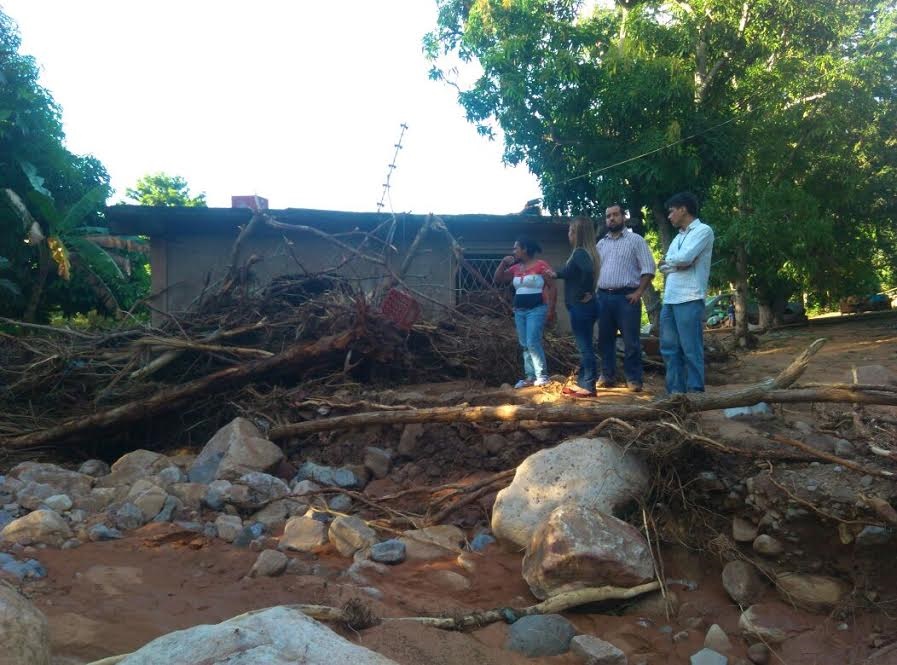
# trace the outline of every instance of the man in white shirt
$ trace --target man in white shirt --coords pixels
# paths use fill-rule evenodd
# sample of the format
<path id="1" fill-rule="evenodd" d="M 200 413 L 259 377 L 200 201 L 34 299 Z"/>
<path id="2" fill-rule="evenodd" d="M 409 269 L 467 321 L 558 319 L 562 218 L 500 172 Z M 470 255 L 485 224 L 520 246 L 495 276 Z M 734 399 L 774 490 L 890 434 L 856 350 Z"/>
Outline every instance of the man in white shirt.
<path id="1" fill-rule="evenodd" d="M 659 269 L 666 277 L 660 321 L 660 349 L 666 365 L 666 385 L 668 393 L 704 392 L 704 353 L 703 338 L 705 303 L 714 239 L 713 230 L 698 218 L 698 202 L 693 194 L 685 192 L 673 195 L 666 203 L 669 222 L 680 231 L 671 243 L 664 259 L 659 265 Z"/>

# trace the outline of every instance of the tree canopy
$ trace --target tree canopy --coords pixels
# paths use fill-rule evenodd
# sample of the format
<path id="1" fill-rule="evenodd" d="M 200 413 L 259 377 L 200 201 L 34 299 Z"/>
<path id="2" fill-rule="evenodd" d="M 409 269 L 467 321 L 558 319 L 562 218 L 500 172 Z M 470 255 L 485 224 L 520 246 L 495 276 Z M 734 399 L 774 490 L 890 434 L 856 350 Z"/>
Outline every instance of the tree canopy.
<path id="1" fill-rule="evenodd" d="M 689 189 L 704 199 L 704 213 L 719 237 L 714 276 L 719 282 L 746 278 L 763 301 L 770 303 L 800 289 L 823 301 L 874 281 L 894 254 L 897 111 L 895 104 L 895 5 L 890 0 L 721 0 L 623 1 L 601 4 L 588 14 L 576 0 L 436 0 L 440 12 L 435 30 L 423 39 L 433 65 L 430 77 L 456 85 L 468 118 L 486 136 L 501 127 L 507 162 L 525 163 L 540 180 L 547 208 L 562 213 L 602 211 L 607 201 L 623 199 L 637 224 L 646 218 L 667 245 L 671 236 L 662 202 L 673 192 Z M 475 62 L 482 69 L 473 84 L 463 86 L 457 73 Z"/>
<path id="2" fill-rule="evenodd" d="M 140 178 L 134 188 L 127 188 L 126 196 L 140 205 L 150 206 L 187 207 L 206 207 L 205 193 L 201 193 L 195 197 L 191 195 L 187 181 L 182 176 L 170 175 L 160 171 L 152 174 L 148 174 Z"/>

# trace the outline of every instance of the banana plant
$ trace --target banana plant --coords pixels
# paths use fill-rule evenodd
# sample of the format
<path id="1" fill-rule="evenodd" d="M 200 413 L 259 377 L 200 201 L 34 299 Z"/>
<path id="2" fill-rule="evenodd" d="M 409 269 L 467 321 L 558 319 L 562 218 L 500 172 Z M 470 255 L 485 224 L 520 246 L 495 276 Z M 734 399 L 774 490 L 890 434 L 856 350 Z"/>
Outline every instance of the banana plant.
<path id="1" fill-rule="evenodd" d="M 130 265 L 127 257 L 114 253 L 121 250 L 148 253 L 147 243 L 139 237 L 118 237 L 110 235 L 108 228 L 87 223 L 107 198 L 108 190 L 104 185 L 89 191 L 66 211 L 58 210 L 52 198 L 36 189 L 26 194 L 27 204 L 11 189 L 4 190 L 7 199 L 21 221 L 26 234 L 25 242 L 35 245 L 38 253 L 38 276 L 24 314 L 25 320 L 33 320 L 41 299 L 49 272 L 54 266 L 59 277 L 69 282 L 75 269 L 81 274 L 105 310 L 116 315 L 120 314 L 118 304 L 109 284 L 110 279 L 125 279 L 125 272 L 130 273 Z"/>

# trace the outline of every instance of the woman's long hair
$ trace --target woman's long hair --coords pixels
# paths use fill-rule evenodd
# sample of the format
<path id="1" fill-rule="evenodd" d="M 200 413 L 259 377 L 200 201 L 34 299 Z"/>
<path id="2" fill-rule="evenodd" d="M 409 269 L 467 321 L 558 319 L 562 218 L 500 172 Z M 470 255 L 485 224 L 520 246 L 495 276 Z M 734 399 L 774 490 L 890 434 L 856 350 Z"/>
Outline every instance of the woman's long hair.
<path id="1" fill-rule="evenodd" d="M 600 260 L 596 246 L 596 237 L 595 226 L 592 220 L 588 216 L 580 215 L 574 218 L 570 223 L 573 230 L 573 251 L 575 252 L 577 248 L 581 248 L 587 251 L 592 261 L 593 267 L 593 278 L 592 291 L 595 291 L 600 271 Z"/>

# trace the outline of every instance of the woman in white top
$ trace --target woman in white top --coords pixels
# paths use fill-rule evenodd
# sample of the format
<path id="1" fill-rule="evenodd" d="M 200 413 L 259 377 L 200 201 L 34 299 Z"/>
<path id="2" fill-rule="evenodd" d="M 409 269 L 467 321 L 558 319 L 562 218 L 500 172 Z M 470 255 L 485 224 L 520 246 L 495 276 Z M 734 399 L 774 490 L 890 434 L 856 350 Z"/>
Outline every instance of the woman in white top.
<path id="1" fill-rule="evenodd" d="M 540 245 L 531 239 L 519 238 L 514 244 L 513 255 L 504 257 L 497 268 L 494 278 L 495 283 L 511 283 L 515 289 L 514 304 L 514 314 L 518 340 L 522 350 L 525 377 L 516 382 L 515 388 L 547 385 L 549 381 L 542 339 L 546 324 L 550 325 L 556 317 L 555 307 L 557 295 L 550 265 L 535 256 L 542 251 Z"/>

